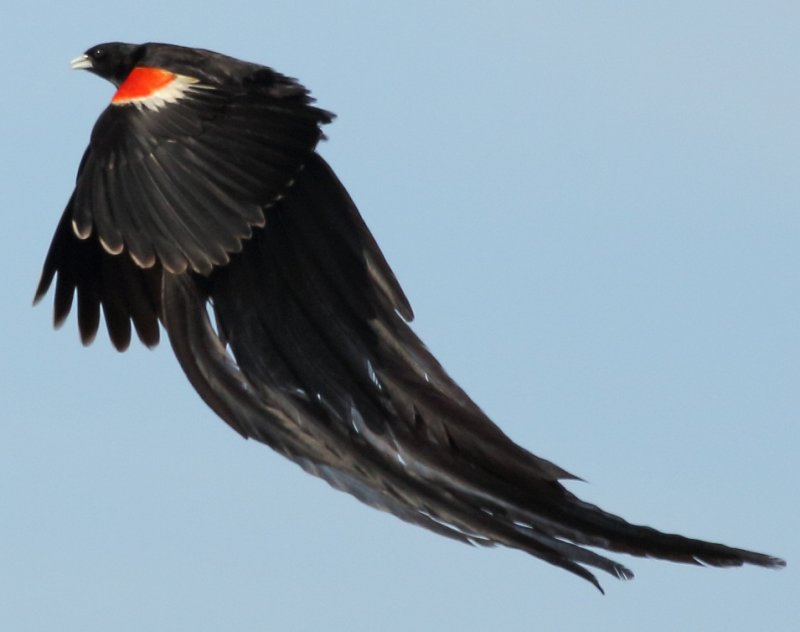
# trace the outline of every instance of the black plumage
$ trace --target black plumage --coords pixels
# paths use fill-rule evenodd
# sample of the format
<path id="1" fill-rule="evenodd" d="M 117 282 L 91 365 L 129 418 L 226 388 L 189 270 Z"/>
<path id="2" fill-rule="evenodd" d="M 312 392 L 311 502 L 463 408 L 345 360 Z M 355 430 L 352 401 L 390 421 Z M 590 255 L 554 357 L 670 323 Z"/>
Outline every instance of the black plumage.
<path id="1" fill-rule="evenodd" d="M 713 566 L 783 566 L 779 558 L 635 526 L 575 497 L 558 481 L 575 477 L 512 442 L 451 379 L 407 324 L 414 316 L 405 295 L 345 189 L 315 149 L 330 114 L 316 107 L 302 85 L 268 68 L 207 51 L 160 44 L 133 45 L 112 43 L 94 47 L 74 63 L 110 80 L 119 90 L 96 124 L 71 196 L 46 258 L 36 300 L 45 294 L 56 276 L 55 322 L 64 321 L 77 291 L 79 331 L 85 344 L 94 339 L 102 310 L 112 343 L 120 351 L 128 347 L 133 329 L 148 347 L 158 343 L 160 321 L 188 378 L 205 402 L 242 436 L 262 441 L 317 476 L 371 505 L 436 532 L 465 542 L 518 548 L 600 585 L 587 567 L 594 567 L 623 578 L 633 577 L 628 568 L 582 547 L 586 545 L 629 554 Z M 211 325 L 206 307 L 210 305 L 217 322 Z"/>

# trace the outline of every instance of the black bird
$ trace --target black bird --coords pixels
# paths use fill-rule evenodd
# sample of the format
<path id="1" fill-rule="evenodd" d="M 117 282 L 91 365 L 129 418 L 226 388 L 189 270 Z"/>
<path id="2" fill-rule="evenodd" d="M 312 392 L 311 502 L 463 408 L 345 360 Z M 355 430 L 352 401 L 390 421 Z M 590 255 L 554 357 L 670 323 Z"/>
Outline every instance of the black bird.
<path id="1" fill-rule="evenodd" d="M 315 149 L 333 115 L 317 107 L 302 84 L 269 68 L 205 50 L 162 44 L 109 43 L 94 46 L 72 63 L 112 82 L 117 90 L 96 124 L 78 170 L 76 185 L 52 240 L 34 300 L 39 302 L 56 277 L 54 319 L 58 327 L 70 312 L 76 292 L 79 332 L 85 345 L 95 338 L 102 310 L 111 341 L 120 352 L 129 346 L 132 326 L 147 347 L 159 343 L 160 322 L 187 377 L 205 402 L 242 436 L 263 442 L 310 472 L 368 504 L 443 535 L 468 543 L 519 549 L 600 585 L 587 566 L 627 579 L 634 575 L 626 567 L 586 549 L 584 545 L 640 556 L 711 566 L 784 566 L 779 558 L 637 526 L 577 498 L 558 481 L 576 477 L 512 442 L 454 382 L 407 324 L 413 319 L 412 307 L 345 189 Z"/>

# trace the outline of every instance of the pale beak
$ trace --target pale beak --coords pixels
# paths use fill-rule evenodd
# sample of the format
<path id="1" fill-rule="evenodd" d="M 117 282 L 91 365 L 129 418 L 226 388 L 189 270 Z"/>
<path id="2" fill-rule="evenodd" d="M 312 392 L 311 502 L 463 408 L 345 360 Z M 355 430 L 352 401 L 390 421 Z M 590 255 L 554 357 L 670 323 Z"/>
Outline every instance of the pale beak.
<path id="1" fill-rule="evenodd" d="M 70 61 L 70 65 L 72 69 L 84 69 L 93 68 L 92 59 L 88 55 L 84 54 Z"/>

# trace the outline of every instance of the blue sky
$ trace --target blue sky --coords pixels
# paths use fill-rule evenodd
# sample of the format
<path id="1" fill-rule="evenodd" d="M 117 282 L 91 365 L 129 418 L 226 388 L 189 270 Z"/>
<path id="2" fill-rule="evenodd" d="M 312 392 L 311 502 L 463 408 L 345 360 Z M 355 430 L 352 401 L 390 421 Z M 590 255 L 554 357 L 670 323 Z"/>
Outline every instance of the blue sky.
<path id="1" fill-rule="evenodd" d="M 0 440 L 0 625 L 9 630 L 531 630 L 794 630 L 800 619 L 797 471 L 800 358 L 800 213 L 799 5 L 792 2 L 656 2 L 640 5 L 521 2 L 482 3 L 228 2 L 201 8 L 195 3 L 32 2 L 5 7 L 0 41 L 5 79 L 0 120 L 5 228 L 0 235 L 5 260 L 1 342 L 4 410 Z M 50 303 L 29 307 L 41 264 L 93 123 L 112 93 L 112 86 L 86 73 L 70 72 L 67 62 L 92 44 L 108 40 L 165 41 L 214 49 L 296 75 L 337 118 L 322 149 L 356 201 L 416 308 L 417 330 L 460 384 L 517 442 L 588 480 L 570 489 L 633 521 L 783 556 L 790 562 L 785 571 L 702 569 L 619 556 L 637 573 L 633 583 L 602 578 L 607 594 L 519 552 L 474 549 L 448 541 L 360 505 L 253 442 L 245 442 L 207 410 L 183 377 L 167 345 L 116 354 L 103 334 L 88 350 L 80 346 L 73 318 L 57 333 L 50 326 Z"/>

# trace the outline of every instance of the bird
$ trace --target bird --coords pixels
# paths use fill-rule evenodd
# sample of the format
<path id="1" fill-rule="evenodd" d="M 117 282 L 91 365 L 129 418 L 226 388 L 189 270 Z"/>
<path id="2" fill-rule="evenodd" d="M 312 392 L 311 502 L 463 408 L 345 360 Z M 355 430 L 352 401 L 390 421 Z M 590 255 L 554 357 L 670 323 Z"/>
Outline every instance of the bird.
<path id="1" fill-rule="evenodd" d="M 128 348 L 134 332 L 146 347 L 158 345 L 162 327 L 186 377 L 206 404 L 241 436 L 264 443 L 305 470 L 366 504 L 441 535 L 473 545 L 515 548 L 587 580 L 602 592 L 597 570 L 625 580 L 634 576 L 625 565 L 591 549 L 707 566 L 785 566 L 781 558 L 635 525 L 577 497 L 563 484 L 578 477 L 512 441 L 450 377 L 409 325 L 415 316 L 409 301 L 346 189 L 317 150 L 334 115 L 318 106 L 302 83 L 271 68 L 207 50 L 160 43 L 135 44 L 112 42 L 93 46 L 71 63 L 111 82 L 116 90 L 94 126 L 70 196 L 47 253 L 34 300 L 37 304 L 55 282 L 53 316 L 56 328 L 66 320 L 77 296 L 77 323 L 82 343 L 91 344 L 99 328 L 101 311 L 111 343 L 120 352 Z"/>

